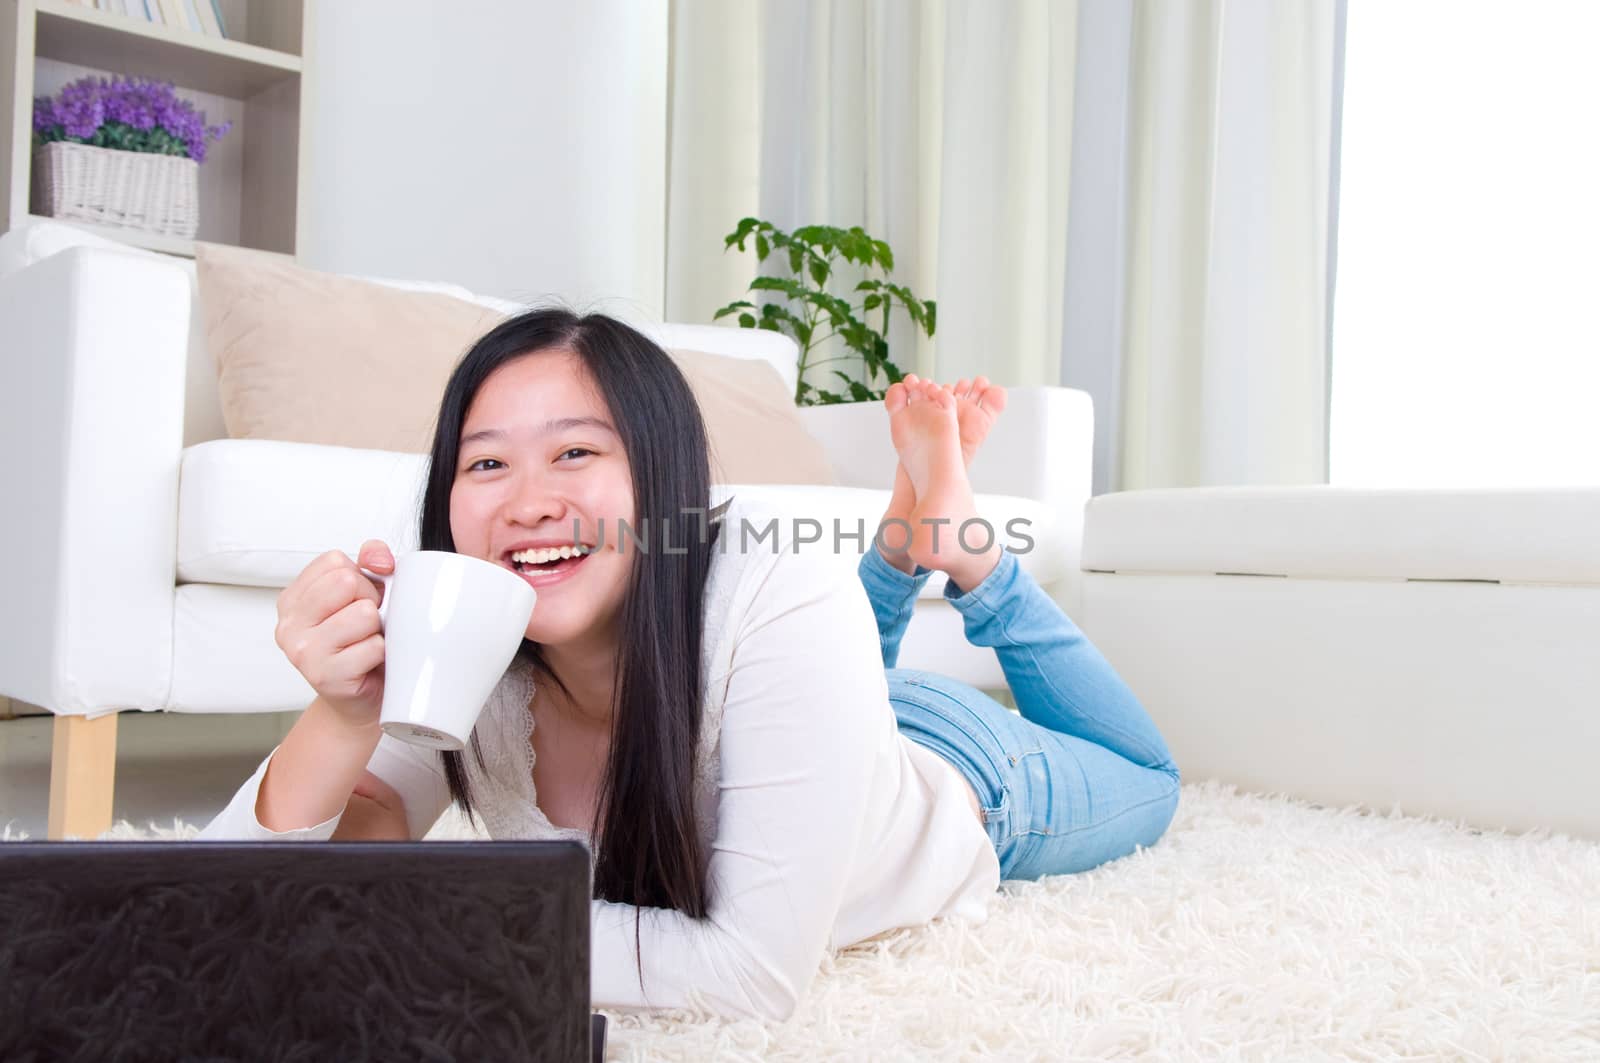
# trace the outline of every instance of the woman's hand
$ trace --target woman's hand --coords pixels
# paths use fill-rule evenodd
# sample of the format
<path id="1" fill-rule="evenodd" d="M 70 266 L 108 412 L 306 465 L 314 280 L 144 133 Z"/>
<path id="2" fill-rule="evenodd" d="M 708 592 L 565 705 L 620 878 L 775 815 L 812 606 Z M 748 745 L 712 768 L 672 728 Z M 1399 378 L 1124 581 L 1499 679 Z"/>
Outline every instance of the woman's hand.
<path id="1" fill-rule="evenodd" d="M 393 573 L 395 561 L 388 547 L 380 540 L 369 540 L 363 544 L 354 563 L 342 551 L 332 550 L 314 559 L 278 597 L 275 637 L 278 646 L 330 709 L 344 722 L 357 727 L 373 726 L 379 716 L 383 696 L 385 647 L 377 609 L 382 599 L 382 585 L 359 569 L 364 567 L 381 574 Z"/>

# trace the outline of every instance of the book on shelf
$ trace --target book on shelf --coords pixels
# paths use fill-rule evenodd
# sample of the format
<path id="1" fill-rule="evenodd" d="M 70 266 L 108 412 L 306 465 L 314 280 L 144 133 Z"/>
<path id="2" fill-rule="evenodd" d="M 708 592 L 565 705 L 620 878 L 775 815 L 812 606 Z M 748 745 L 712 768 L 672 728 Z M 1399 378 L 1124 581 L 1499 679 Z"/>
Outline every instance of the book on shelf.
<path id="1" fill-rule="evenodd" d="M 219 0 L 61 0 L 65 3 L 126 16 L 158 25 L 164 25 L 214 38 L 229 39 Z"/>
<path id="2" fill-rule="evenodd" d="M 162 17 L 162 21 L 169 27 L 181 30 L 187 28 L 187 21 L 183 6 L 183 0 L 159 0 Z"/>
<path id="3" fill-rule="evenodd" d="M 213 6 L 210 0 L 192 0 L 204 34 L 208 36 L 221 38 L 223 34 Z"/>

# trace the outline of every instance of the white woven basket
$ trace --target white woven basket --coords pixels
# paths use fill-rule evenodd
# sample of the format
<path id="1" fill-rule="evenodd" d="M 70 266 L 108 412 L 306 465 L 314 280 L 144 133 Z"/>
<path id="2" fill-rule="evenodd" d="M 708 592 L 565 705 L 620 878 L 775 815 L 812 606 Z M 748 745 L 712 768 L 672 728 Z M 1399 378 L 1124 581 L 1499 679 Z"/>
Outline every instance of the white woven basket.
<path id="1" fill-rule="evenodd" d="M 35 150 L 32 175 L 32 212 L 43 216 L 89 221 L 184 237 L 193 237 L 198 229 L 198 163 L 185 157 L 110 149 L 56 140 Z"/>

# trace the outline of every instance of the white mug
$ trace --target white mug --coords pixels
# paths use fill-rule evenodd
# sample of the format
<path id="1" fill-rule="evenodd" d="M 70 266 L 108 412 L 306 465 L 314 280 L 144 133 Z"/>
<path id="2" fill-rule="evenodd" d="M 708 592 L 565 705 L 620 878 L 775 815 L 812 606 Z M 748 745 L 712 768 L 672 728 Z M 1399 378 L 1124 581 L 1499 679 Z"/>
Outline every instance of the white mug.
<path id="1" fill-rule="evenodd" d="M 385 679 L 380 726 L 385 733 L 410 744 L 444 750 L 460 750 L 465 746 L 482 708 L 516 654 L 536 602 L 536 590 L 515 573 L 494 563 L 454 552 L 418 550 L 397 556 L 393 575 L 366 573 L 385 584 L 379 614 L 385 645 Z"/>

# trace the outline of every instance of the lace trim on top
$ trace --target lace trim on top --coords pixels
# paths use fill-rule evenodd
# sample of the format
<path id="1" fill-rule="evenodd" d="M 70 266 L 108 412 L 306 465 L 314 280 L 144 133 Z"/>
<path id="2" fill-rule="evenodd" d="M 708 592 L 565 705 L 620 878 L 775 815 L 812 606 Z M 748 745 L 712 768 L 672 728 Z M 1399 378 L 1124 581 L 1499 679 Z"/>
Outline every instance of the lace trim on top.
<path id="1" fill-rule="evenodd" d="M 475 800 L 475 809 L 490 837 L 499 840 L 577 840 L 589 847 L 592 872 L 596 853 L 590 834 L 586 830 L 555 826 L 539 807 L 533 778 L 534 754 L 531 739 L 535 723 L 530 704 L 537 691 L 532 664 L 519 657 L 514 660 L 487 701 L 475 729 L 484 756 L 481 767 L 469 744 L 463 757 Z M 737 583 L 738 557 L 726 554 L 721 543 L 714 550 L 705 590 L 702 659 L 703 692 L 701 733 L 697 748 L 694 781 L 697 824 L 708 853 L 716 831 L 720 768 L 720 728 L 731 661 L 732 625 L 729 613 Z"/>

